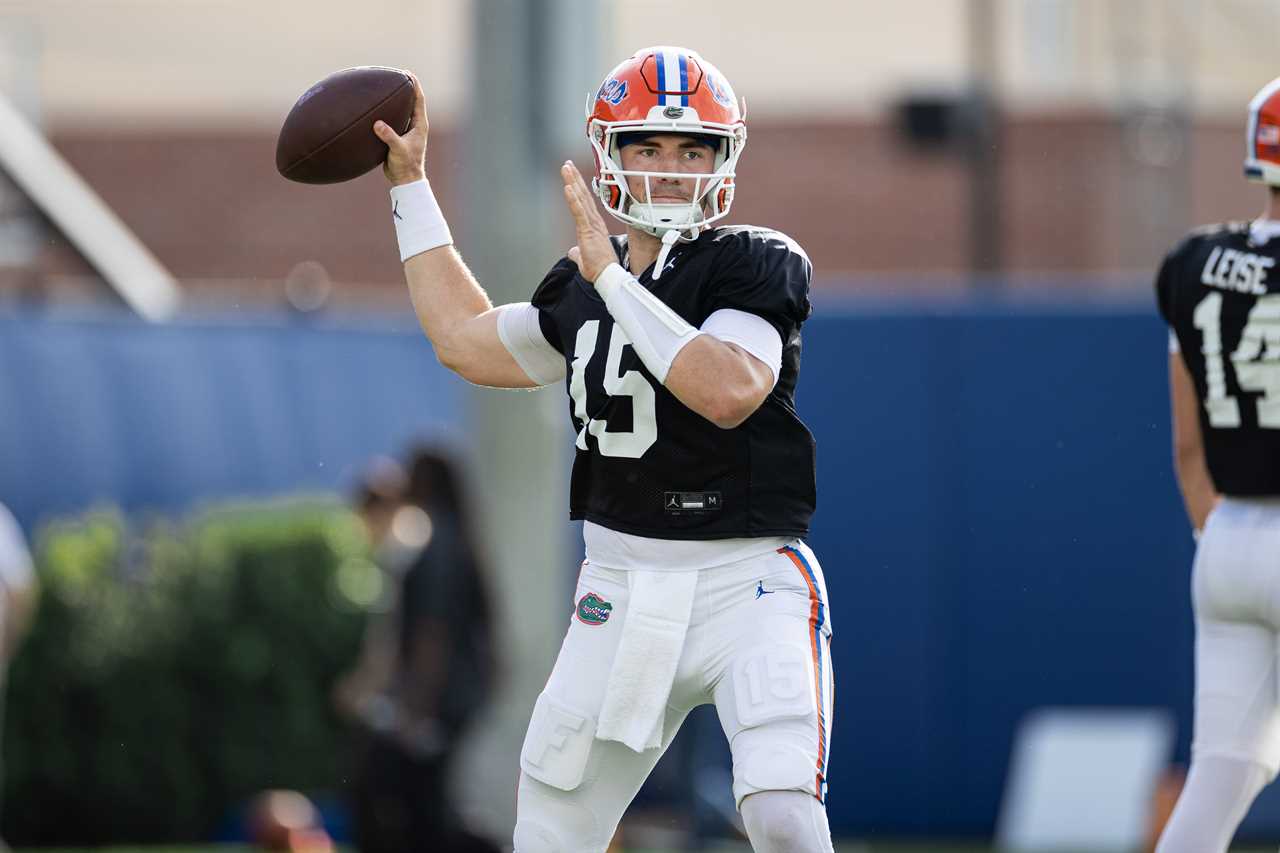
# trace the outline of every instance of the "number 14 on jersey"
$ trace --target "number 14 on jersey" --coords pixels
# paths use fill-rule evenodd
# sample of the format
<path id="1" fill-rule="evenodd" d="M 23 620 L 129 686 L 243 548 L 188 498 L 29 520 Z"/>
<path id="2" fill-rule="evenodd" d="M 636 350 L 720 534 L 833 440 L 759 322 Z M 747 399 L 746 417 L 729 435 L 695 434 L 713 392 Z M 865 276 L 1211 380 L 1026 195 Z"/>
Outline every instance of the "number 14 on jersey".
<path id="1" fill-rule="evenodd" d="M 1234 371 L 1237 383 L 1242 390 L 1260 393 L 1256 403 L 1258 427 L 1280 429 L 1280 293 L 1259 298 L 1249 313 L 1238 345 L 1230 357 L 1230 366 Z M 1207 390 L 1204 403 L 1211 426 L 1217 428 L 1237 428 L 1241 426 L 1240 401 L 1227 393 L 1227 376 L 1228 364 L 1223 352 L 1221 320 L 1223 293 L 1211 292 L 1196 306 L 1193 316 L 1194 327 L 1202 333 L 1202 353 L 1204 357 Z"/>

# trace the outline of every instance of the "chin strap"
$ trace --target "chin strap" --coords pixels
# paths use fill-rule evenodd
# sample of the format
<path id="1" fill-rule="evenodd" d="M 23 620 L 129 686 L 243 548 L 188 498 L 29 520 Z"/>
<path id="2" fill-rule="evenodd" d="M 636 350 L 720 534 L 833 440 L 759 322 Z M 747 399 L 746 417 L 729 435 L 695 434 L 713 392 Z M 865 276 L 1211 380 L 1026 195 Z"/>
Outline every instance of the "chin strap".
<path id="1" fill-rule="evenodd" d="M 667 259 L 670 252 L 675 243 L 680 239 L 680 231 L 673 228 L 665 232 L 661 238 L 662 246 L 655 262 L 654 271 L 652 276 L 652 280 L 658 280 L 666 265 Z"/>

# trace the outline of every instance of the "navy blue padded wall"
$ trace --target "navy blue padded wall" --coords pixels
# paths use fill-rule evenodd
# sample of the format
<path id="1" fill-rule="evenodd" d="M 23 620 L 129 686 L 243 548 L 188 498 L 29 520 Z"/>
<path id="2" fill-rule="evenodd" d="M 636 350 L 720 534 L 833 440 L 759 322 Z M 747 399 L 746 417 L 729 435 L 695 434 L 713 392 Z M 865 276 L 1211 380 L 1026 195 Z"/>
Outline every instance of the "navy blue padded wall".
<path id="1" fill-rule="evenodd" d="M 29 527 L 41 517 L 79 511 L 94 501 L 118 502 L 128 509 L 182 509 L 193 500 L 347 488 L 354 470 L 374 453 L 398 453 L 413 435 L 445 433 L 460 418 L 462 384 L 439 366 L 419 331 L 390 323 L 320 326 L 267 317 L 248 323 L 185 322 L 153 327 L 125 317 L 72 322 L 16 316 L 0 318 L 0 496 Z"/>
<path id="2" fill-rule="evenodd" d="M 807 326 L 798 408 L 818 437 L 819 505 L 811 542 L 824 566 L 832 600 L 837 705 L 830 774 L 830 815 L 836 832 L 985 834 L 994 827 L 1014 731 L 1026 710 L 1043 705 L 1159 705 L 1178 711 L 1181 755 L 1189 738 L 1192 640 L 1188 584 L 1192 545 L 1170 468 L 1165 332 L 1149 312 L 967 308 L 951 313 L 819 313 Z"/>

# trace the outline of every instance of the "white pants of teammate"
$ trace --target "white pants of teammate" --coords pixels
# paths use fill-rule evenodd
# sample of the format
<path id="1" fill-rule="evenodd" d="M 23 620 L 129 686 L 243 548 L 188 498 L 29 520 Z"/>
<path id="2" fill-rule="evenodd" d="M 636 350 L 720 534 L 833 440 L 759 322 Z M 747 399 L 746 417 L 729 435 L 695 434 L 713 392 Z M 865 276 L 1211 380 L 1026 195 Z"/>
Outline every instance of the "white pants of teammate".
<path id="1" fill-rule="evenodd" d="M 1196 623 L 1196 683 L 1192 763 L 1188 781 L 1158 847 L 1158 853 L 1212 853 L 1225 850 L 1253 799 L 1280 768 L 1280 499 L 1224 498 L 1209 516 L 1198 547 L 1192 575 L 1192 594 Z"/>
<path id="2" fill-rule="evenodd" d="M 733 758 L 733 792 L 740 809 L 744 798 L 760 792 L 803 792 L 804 796 L 766 797 L 763 802 L 787 804 L 779 818 L 792 822 L 815 841 L 792 849 L 831 850 L 823 803 L 833 704 L 830 650 L 831 625 L 824 578 L 816 558 L 802 542 L 785 549 L 699 572 L 691 617 L 666 713 L 662 747 L 638 753 L 618 742 L 594 739 L 595 724 L 627 611 L 629 573 L 584 563 L 575 594 L 575 604 L 590 593 L 613 606 L 606 622 L 594 624 L 573 616 L 554 669 L 535 708 L 523 753 L 526 759 L 519 786 L 515 851 L 574 853 L 606 850 L 623 813 L 693 707 L 715 703 Z"/>

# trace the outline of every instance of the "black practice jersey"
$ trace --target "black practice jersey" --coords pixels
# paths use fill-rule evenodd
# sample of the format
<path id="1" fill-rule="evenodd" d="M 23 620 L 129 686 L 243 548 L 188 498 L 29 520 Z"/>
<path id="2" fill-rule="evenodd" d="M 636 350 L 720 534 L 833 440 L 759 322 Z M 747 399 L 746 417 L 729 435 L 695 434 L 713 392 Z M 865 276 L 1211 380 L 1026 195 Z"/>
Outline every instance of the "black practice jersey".
<path id="1" fill-rule="evenodd" d="M 1261 244 L 1251 241 L 1248 223 L 1230 223 L 1196 230 L 1164 259 L 1156 283 L 1159 310 L 1177 337 L 1182 356 L 1192 376 L 1200 403 L 1200 421 L 1208 466 L 1215 488 L 1224 494 L 1243 496 L 1280 495 L 1280 268 L 1280 237 Z"/>
<path id="2" fill-rule="evenodd" d="M 656 283 L 649 268 L 638 280 L 695 328 L 720 308 L 750 312 L 771 323 L 784 341 L 779 381 L 762 405 L 742 425 L 725 431 L 685 406 L 647 371 L 591 284 L 579 276 L 577 266 L 563 258 L 547 275 L 533 296 L 545 338 L 566 357 L 570 416 L 577 435 L 570 498 L 571 518 L 589 520 L 620 532 L 664 539 L 706 539 L 806 535 L 815 505 L 814 441 L 793 407 L 800 360 L 800 327 L 811 311 L 808 297 L 812 268 L 801 248 L 779 232 L 745 226 L 708 229 L 694 241 L 675 244 Z M 623 257 L 626 238 L 614 237 L 615 248 Z"/>

